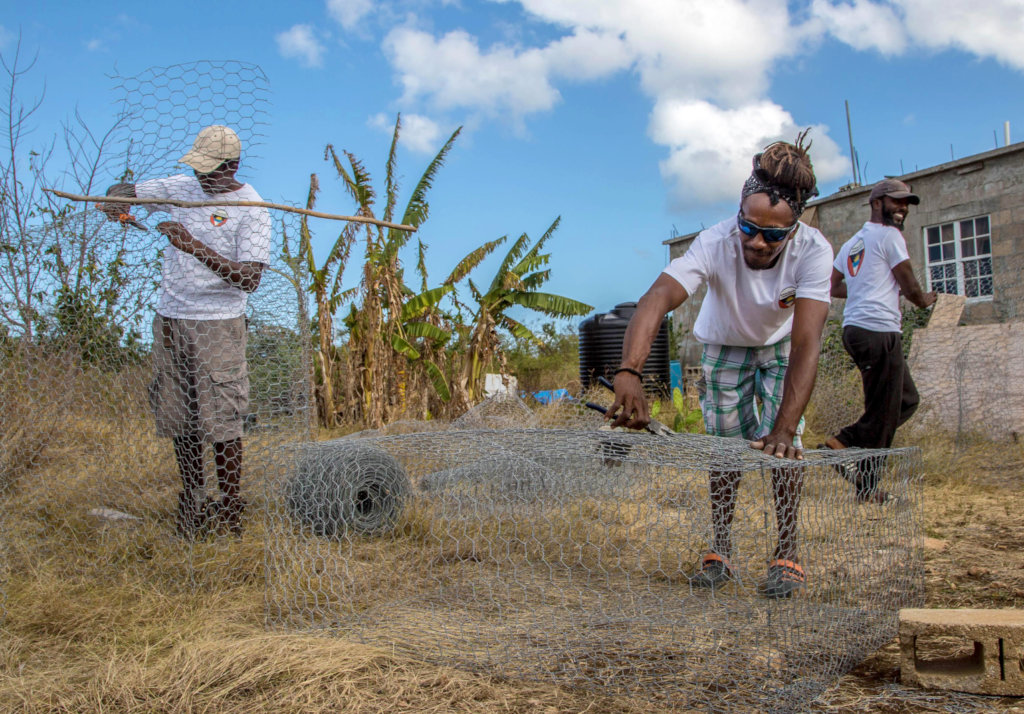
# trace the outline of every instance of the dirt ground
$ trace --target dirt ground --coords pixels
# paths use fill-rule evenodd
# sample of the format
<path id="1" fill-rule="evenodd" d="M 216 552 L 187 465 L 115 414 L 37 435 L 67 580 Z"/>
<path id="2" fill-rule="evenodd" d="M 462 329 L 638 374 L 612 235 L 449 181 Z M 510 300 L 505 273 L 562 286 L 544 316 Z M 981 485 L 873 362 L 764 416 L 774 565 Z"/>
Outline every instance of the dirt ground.
<path id="1" fill-rule="evenodd" d="M 926 608 L 1019 608 L 1024 606 L 1024 461 L 1020 444 L 987 445 L 979 441 L 958 446 L 949 440 L 931 439 L 923 443 L 926 477 L 924 495 L 925 524 Z M 899 647 L 894 641 L 871 656 L 821 697 L 811 710 L 817 712 L 1024 712 L 1024 699 L 987 697 L 904 688 L 899 686 Z"/>
<path id="2" fill-rule="evenodd" d="M 210 566 L 223 574 L 216 587 L 191 589 L 174 580 L 178 571 L 161 565 L 161 552 L 144 553 L 145 569 L 102 580 L 93 576 L 98 541 L 62 529 L 32 531 L 39 526 L 22 526 L 6 532 L 9 564 L 5 624 L 0 630 L 0 712 L 381 712 L 575 712 L 591 714 L 653 714 L 662 710 L 648 702 L 603 697 L 589 692 L 436 666 L 338 638 L 267 631 L 264 625 L 263 541 L 254 534 Z M 906 437 L 902 445 L 919 445 L 923 450 L 926 607 L 1012 608 L 1024 606 L 1024 449 L 1021 444 Z M 1024 700 L 904 688 L 899 683 L 899 654 L 895 641 L 875 653 L 816 700 L 812 712 L 1024 712 Z M 42 509 L 39 523 L 63 523 L 65 516 Z M 69 464 L 55 461 L 47 478 L 61 478 Z M 138 552 L 124 553 L 125 562 L 139 562 Z"/>

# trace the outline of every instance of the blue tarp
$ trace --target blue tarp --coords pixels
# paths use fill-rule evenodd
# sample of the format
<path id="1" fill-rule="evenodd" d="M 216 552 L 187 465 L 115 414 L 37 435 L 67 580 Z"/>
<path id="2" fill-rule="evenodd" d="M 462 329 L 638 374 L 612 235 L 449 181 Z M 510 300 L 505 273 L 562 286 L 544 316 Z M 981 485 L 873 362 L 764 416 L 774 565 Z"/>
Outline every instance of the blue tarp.
<path id="1" fill-rule="evenodd" d="M 545 405 L 550 404 L 556 401 L 571 398 L 567 389 L 558 389 L 554 390 L 544 390 L 532 393 L 532 397 L 540 403 Z M 524 392 L 521 396 L 525 396 Z"/>
<path id="2" fill-rule="evenodd" d="M 683 378 L 681 364 L 679 360 L 672 360 L 670 363 L 670 385 L 671 389 L 679 388 L 683 392 Z"/>

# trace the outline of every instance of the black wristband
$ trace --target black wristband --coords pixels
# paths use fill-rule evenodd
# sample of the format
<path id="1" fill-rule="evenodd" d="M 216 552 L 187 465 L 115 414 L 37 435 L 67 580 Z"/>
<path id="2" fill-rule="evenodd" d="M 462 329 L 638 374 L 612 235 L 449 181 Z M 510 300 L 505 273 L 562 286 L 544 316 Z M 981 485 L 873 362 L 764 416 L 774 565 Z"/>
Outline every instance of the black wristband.
<path id="1" fill-rule="evenodd" d="M 635 376 L 642 381 L 643 377 L 642 373 L 632 368 L 626 367 L 621 367 L 615 370 L 614 375 L 616 375 L 622 372 L 626 372 L 631 374 Z"/>

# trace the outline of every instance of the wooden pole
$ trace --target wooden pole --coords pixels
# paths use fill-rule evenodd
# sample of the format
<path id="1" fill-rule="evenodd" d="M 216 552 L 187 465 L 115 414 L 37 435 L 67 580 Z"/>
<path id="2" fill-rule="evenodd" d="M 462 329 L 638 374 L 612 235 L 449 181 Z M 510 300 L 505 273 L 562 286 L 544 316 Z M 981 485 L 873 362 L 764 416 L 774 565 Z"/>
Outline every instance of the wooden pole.
<path id="1" fill-rule="evenodd" d="M 43 190 L 61 198 L 78 202 L 110 203 L 132 205 L 169 205 L 186 208 L 224 206 L 260 207 L 307 215 L 312 217 L 370 224 L 408 232 L 416 232 L 416 228 L 409 225 L 392 223 L 368 217 L 331 214 L 287 205 L 261 201 L 188 201 L 173 199 L 106 196 L 93 196 L 68 193 L 54 189 L 43 188 Z"/>

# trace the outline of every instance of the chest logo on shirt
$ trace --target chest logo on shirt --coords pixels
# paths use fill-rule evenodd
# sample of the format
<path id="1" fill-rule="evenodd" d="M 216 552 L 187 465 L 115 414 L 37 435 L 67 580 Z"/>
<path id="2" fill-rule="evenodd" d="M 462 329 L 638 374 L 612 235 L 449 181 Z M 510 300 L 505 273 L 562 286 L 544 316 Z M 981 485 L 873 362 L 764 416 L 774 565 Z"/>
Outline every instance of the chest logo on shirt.
<path id="1" fill-rule="evenodd" d="M 215 209 L 210 215 L 210 223 L 215 227 L 221 227 L 227 222 L 228 218 L 227 212 L 221 209 Z"/>
<path id="2" fill-rule="evenodd" d="M 856 276 L 861 268 L 863 262 L 865 251 L 863 240 L 859 239 L 851 246 L 848 256 L 847 263 L 847 271 L 851 277 Z"/>
<path id="3" fill-rule="evenodd" d="M 779 296 L 778 303 L 779 307 L 783 309 L 787 309 L 792 307 L 795 301 L 795 295 L 796 291 L 794 287 L 787 287 L 782 290 Z"/>

